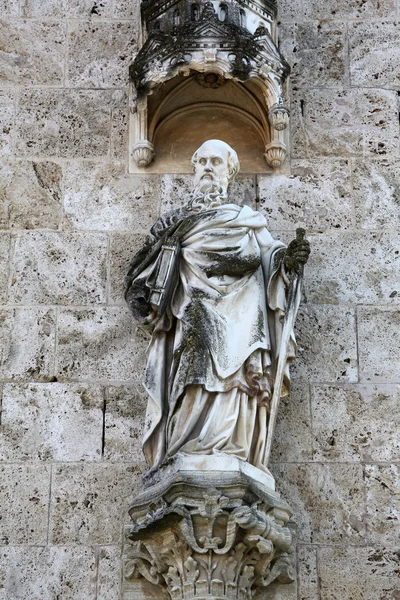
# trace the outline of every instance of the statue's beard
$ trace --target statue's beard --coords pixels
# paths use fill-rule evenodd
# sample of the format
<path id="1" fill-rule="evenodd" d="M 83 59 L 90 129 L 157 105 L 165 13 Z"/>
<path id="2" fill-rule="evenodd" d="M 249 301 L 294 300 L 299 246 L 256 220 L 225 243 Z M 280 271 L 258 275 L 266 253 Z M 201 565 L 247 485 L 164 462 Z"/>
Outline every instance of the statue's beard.
<path id="1" fill-rule="evenodd" d="M 204 210 L 208 210 L 219 206 L 226 203 L 227 199 L 227 189 L 211 183 L 210 185 L 206 186 L 203 184 L 194 188 L 191 201 L 189 203 L 190 210 L 194 212 L 200 212 Z"/>

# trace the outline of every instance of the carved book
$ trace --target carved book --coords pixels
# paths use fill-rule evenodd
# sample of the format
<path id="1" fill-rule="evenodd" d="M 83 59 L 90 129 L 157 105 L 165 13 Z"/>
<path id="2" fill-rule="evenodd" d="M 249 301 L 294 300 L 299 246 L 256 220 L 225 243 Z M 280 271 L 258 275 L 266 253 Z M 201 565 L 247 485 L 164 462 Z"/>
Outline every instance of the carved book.
<path id="1" fill-rule="evenodd" d="M 168 302 L 175 286 L 176 277 L 178 270 L 179 252 L 180 248 L 178 243 L 174 244 L 166 244 L 162 246 L 156 263 L 155 273 L 150 276 L 146 282 L 150 289 L 150 305 L 160 314 L 164 314 Z"/>

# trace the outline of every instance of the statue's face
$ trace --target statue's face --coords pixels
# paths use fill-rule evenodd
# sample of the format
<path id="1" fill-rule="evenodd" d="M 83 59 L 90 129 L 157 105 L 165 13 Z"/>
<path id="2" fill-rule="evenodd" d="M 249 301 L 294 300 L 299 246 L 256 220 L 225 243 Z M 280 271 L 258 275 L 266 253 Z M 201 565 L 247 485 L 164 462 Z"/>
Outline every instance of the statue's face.
<path id="1" fill-rule="evenodd" d="M 218 142 L 210 141 L 203 144 L 197 152 L 197 161 L 195 164 L 194 187 L 205 193 L 221 189 L 226 190 L 229 182 L 228 151 L 226 144 L 219 144 Z"/>

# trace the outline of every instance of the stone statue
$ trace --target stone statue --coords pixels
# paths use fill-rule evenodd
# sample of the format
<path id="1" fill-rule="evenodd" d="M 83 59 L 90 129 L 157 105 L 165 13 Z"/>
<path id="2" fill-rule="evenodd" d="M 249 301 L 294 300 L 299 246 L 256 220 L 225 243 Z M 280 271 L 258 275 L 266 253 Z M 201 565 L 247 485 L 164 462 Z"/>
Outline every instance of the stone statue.
<path id="1" fill-rule="evenodd" d="M 269 234 L 265 218 L 247 206 L 238 206 L 227 199 L 228 186 L 240 168 L 236 152 L 221 140 L 208 140 L 196 151 L 192 159 L 194 170 L 194 191 L 187 205 L 161 217 L 152 228 L 144 246 L 133 258 L 126 280 L 126 300 L 135 318 L 151 330 L 145 378 L 145 386 L 149 396 L 144 443 L 144 452 L 152 471 L 179 453 L 186 455 L 233 455 L 265 471 L 267 430 L 279 354 L 281 350 L 282 332 L 290 282 L 306 262 L 310 251 L 308 241 L 299 236 L 286 247 Z M 279 396 L 287 395 L 289 390 L 289 364 L 295 356 L 295 341 L 291 322 L 284 359 Z M 298 289 L 292 301 L 294 315 L 297 309 L 300 294 Z"/>
<path id="2" fill-rule="evenodd" d="M 287 248 L 269 234 L 264 217 L 247 206 L 242 207 L 228 201 L 228 185 L 240 168 L 236 151 L 220 140 L 208 140 L 196 151 L 192 160 L 195 174 L 193 194 L 186 206 L 160 218 L 153 227 L 142 250 L 133 258 L 127 278 L 126 299 L 135 317 L 151 331 L 145 382 L 149 396 L 144 449 L 150 468 L 143 489 L 129 510 L 132 523 L 127 532 L 124 552 L 125 598 L 148 597 L 141 585 L 156 585 L 168 592 L 170 600 L 251 600 L 255 589 L 285 585 L 295 586 L 294 555 L 290 508 L 275 490 L 274 478 L 267 468 L 279 399 L 289 391 L 289 364 L 295 354 L 293 325 L 299 301 L 301 272 L 311 250 L 301 230 Z"/>

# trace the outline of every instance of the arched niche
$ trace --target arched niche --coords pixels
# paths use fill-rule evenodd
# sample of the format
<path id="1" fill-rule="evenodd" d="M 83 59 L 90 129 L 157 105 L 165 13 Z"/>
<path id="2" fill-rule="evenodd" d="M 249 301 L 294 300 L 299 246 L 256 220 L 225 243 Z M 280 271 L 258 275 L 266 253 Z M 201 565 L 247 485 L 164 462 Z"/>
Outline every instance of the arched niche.
<path id="1" fill-rule="evenodd" d="M 272 143 L 271 128 L 264 88 L 254 78 L 246 82 L 225 79 L 213 73 L 195 73 L 185 77 L 177 76 L 162 84 L 146 97 L 147 140 L 156 150 L 153 162 L 142 168 L 131 159 L 131 172 L 164 173 L 190 173 L 192 169 L 190 159 L 195 150 L 207 139 L 221 139 L 234 147 L 239 156 L 242 173 L 264 173 L 272 168 L 267 166 L 265 159 L 265 149 Z"/>

